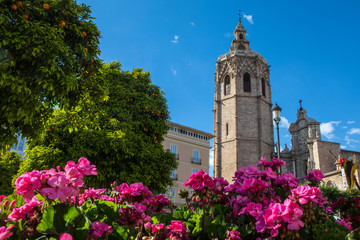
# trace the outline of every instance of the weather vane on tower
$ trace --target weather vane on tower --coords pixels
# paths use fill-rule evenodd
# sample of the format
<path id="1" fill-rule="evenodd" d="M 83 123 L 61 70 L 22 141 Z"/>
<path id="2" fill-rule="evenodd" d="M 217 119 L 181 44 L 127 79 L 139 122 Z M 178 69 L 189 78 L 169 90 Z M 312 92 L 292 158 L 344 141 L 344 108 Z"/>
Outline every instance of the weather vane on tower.
<path id="1" fill-rule="evenodd" d="M 239 18 L 239 22 L 241 22 L 241 10 L 239 10 L 238 13 Z"/>
<path id="2" fill-rule="evenodd" d="M 302 111 L 303 109 L 302 105 L 302 101 L 301 98 L 299 102 L 300 106 L 300 109 L 298 110 Z"/>

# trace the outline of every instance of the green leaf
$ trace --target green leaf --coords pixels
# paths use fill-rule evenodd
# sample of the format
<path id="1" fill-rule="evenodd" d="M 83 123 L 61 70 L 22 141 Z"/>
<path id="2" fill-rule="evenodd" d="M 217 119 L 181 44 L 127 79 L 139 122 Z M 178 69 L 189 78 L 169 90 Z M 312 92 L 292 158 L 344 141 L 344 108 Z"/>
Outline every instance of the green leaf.
<path id="1" fill-rule="evenodd" d="M 128 235 L 127 231 L 125 231 L 127 230 L 117 224 L 114 224 L 113 227 L 116 233 L 123 239 L 127 239 Z"/>
<path id="2" fill-rule="evenodd" d="M 100 215 L 103 215 L 107 217 L 112 222 L 117 220 L 120 216 L 118 212 L 117 213 L 117 208 L 115 204 L 115 203 L 108 201 L 101 200 L 98 200 L 94 201 L 94 202 L 97 207 L 99 216 Z"/>
<path id="3" fill-rule="evenodd" d="M 64 219 L 66 223 L 66 225 L 73 225 L 75 221 L 80 215 L 80 213 L 76 207 L 72 206 L 68 209 L 67 213 L 64 214 Z"/>
<path id="4" fill-rule="evenodd" d="M 54 222 L 55 210 L 53 206 L 48 206 L 50 207 L 45 208 L 45 211 L 41 220 L 37 228 L 38 231 L 44 233 L 56 234 L 57 233 L 54 226 Z"/>

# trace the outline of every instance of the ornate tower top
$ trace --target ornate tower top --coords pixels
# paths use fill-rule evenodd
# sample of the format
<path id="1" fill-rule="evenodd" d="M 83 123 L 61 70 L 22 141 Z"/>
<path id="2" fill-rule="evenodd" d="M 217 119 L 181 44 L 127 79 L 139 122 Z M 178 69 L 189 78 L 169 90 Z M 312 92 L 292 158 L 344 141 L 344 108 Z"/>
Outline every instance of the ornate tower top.
<path id="1" fill-rule="evenodd" d="M 234 51 L 238 50 L 243 51 L 251 51 L 249 44 L 250 43 L 246 38 L 246 31 L 244 28 L 244 27 L 241 22 L 241 15 L 239 10 L 239 22 L 234 32 L 234 38 L 231 46 L 230 51 Z"/>

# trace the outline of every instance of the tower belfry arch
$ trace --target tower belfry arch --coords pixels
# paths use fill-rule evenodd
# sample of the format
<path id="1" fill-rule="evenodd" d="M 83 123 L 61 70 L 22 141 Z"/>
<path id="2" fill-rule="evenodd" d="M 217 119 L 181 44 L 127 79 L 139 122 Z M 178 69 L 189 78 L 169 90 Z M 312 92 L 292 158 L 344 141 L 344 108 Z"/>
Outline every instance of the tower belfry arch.
<path id="1" fill-rule="evenodd" d="M 271 109 L 272 105 L 271 94 L 269 66 L 267 62 L 261 55 L 256 52 L 251 50 L 250 43 L 246 37 L 246 31 L 241 22 L 241 15 L 234 32 L 234 37 L 229 52 L 219 57 L 216 64 L 215 81 L 214 109 L 214 148 L 215 152 L 214 157 L 215 162 L 214 167 L 214 177 L 224 177 L 228 180 L 231 180 L 236 170 L 247 165 L 256 165 L 260 157 L 264 157 L 269 160 L 273 151 L 274 142 L 273 137 L 273 125 Z"/>

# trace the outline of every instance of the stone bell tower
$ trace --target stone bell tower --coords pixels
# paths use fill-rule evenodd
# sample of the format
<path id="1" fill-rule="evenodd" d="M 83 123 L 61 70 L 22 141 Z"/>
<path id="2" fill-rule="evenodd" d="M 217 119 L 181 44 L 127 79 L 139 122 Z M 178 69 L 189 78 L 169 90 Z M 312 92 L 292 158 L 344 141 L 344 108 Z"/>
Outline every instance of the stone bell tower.
<path id="1" fill-rule="evenodd" d="M 228 180 L 232 180 L 235 171 L 248 165 L 256 165 L 262 155 L 269 161 L 274 148 L 273 131 L 273 125 L 271 107 L 272 107 L 269 66 L 266 60 L 258 53 L 250 49 L 249 42 L 246 38 L 246 31 L 240 20 L 234 32 L 234 38 L 229 52 L 219 57 L 216 64 L 215 83 L 214 110 L 214 132 L 215 136 L 214 145 L 214 177 L 223 177 Z"/>

